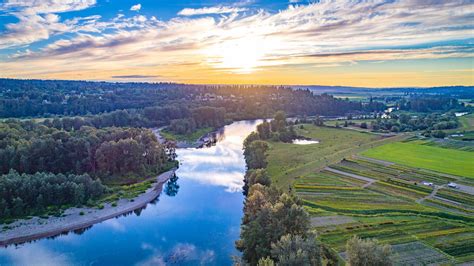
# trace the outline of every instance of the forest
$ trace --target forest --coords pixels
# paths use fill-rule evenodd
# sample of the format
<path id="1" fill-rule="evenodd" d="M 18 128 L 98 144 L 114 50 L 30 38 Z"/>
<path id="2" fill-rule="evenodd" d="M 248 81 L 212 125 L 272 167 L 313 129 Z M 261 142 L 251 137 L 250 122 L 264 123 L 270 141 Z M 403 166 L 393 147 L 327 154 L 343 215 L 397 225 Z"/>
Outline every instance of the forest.
<path id="1" fill-rule="evenodd" d="M 68 174 L 37 173 L 33 174 L 19 174 L 16 170 L 12 170 L 7 174 L 0 177 L 0 216 L 2 219 L 10 217 L 20 217 L 26 215 L 42 214 L 49 206 L 78 205 L 85 204 L 104 195 L 107 191 L 107 187 L 103 185 L 99 179 L 94 180 L 87 174 L 80 175 Z"/>
<path id="2" fill-rule="evenodd" d="M 178 119 L 187 117 L 186 108 L 190 109 L 204 106 L 220 108 L 224 108 L 226 117 L 233 120 L 269 117 L 279 110 L 285 111 L 289 116 L 298 115 L 342 115 L 348 112 L 381 111 L 386 107 L 382 104 L 365 104 L 335 98 L 327 94 L 317 95 L 308 90 L 295 90 L 289 87 L 274 86 L 228 85 L 190 85 L 167 83 L 111 83 L 107 82 L 20 80 L 5 79 L 0 79 L 0 117 L 49 117 L 57 115 L 68 116 L 81 116 L 97 114 L 120 110 L 126 110 L 131 115 L 139 115 L 155 126 L 157 122 L 168 122 L 172 119 Z"/>
<path id="3" fill-rule="evenodd" d="M 165 170 L 175 158 L 167 152 L 166 147 L 157 142 L 156 136 L 149 130 L 142 128 L 126 128 L 110 127 L 99 129 L 89 126 L 82 126 L 77 130 L 72 127 L 68 131 L 28 120 L 23 121 L 11 119 L 0 123 L 0 175 L 0 189 L 2 213 L 1 218 L 16 217 L 40 212 L 51 206 L 78 205 L 87 203 L 104 195 L 109 190 L 101 182 L 114 183 L 121 182 L 123 176 L 127 176 L 127 180 L 138 182 L 151 175 L 155 175 Z"/>
<path id="4" fill-rule="evenodd" d="M 168 159 L 164 147 L 159 144 L 154 134 L 149 129 L 131 128 L 121 128 L 113 127 L 102 129 L 87 126 L 83 126 L 79 130 L 67 131 L 29 121 L 9 120 L 0 124 L 1 129 L 0 148 L 0 173 L 4 174 L 13 169 L 21 173 L 32 174 L 38 172 L 81 174 L 87 173 L 94 177 L 120 176 L 129 173 L 140 175 L 150 172 L 157 172 L 162 168 Z"/>

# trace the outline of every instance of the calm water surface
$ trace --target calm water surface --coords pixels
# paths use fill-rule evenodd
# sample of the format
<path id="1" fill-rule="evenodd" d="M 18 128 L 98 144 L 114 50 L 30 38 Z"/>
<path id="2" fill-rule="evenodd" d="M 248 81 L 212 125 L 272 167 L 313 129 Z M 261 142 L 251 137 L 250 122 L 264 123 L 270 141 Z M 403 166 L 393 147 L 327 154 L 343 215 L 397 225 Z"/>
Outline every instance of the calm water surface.
<path id="1" fill-rule="evenodd" d="M 228 265 L 232 263 L 231 256 L 238 254 L 234 246 L 234 241 L 238 239 L 242 214 L 243 198 L 241 191 L 245 169 L 245 164 L 242 153 L 242 141 L 257 125 L 258 121 L 241 121 L 222 128 L 217 146 L 199 149 L 178 149 L 177 154 L 181 164 L 177 173 L 178 181 L 167 184 L 165 191 L 156 202 L 147 206 L 144 210 L 97 224 L 80 234 L 72 233 L 51 239 L 44 239 L 30 243 L 0 249 L 0 265 L 200 265 Z"/>

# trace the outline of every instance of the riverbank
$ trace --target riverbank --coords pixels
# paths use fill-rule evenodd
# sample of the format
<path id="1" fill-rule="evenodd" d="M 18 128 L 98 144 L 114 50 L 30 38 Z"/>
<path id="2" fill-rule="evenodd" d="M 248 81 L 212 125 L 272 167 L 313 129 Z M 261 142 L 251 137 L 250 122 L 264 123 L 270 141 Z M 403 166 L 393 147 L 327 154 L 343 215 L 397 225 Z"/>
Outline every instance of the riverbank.
<path id="1" fill-rule="evenodd" d="M 195 132 L 193 137 L 186 140 L 178 139 L 172 135 L 168 133 L 162 132 L 166 127 L 157 128 L 151 130 L 156 136 L 159 142 L 163 143 L 168 140 L 176 143 L 176 148 L 200 148 L 205 146 L 209 146 L 215 143 L 216 139 L 215 135 L 218 130 L 209 128 Z"/>
<path id="2" fill-rule="evenodd" d="M 100 209 L 94 208 L 71 208 L 65 211 L 63 217 L 49 217 L 45 219 L 38 217 L 26 220 L 27 219 L 18 220 L 8 225 L 6 229 L 0 229 L 0 246 L 22 243 L 42 238 L 54 236 L 66 232 L 85 228 L 100 222 L 125 214 L 144 207 L 150 202 L 157 198 L 161 193 L 164 185 L 174 174 L 176 169 L 172 169 L 157 176 L 157 182 L 154 186 L 150 188 L 144 193 L 131 200 L 127 199 L 120 199 L 114 207 L 111 203 L 104 204 L 104 208 Z"/>

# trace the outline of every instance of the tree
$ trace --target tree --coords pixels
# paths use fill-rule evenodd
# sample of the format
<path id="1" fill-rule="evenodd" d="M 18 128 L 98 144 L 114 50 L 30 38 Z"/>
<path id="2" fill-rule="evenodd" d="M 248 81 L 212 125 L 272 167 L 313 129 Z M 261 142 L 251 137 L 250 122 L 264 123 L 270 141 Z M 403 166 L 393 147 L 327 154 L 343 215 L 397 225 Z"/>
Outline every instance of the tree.
<path id="1" fill-rule="evenodd" d="M 247 166 L 250 169 L 265 168 L 267 164 L 266 155 L 266 153 L 268 149 L 268 145 L 266 142 L 258 140 L 254 140 L 256 141 L 251 142 L 249 146 L 245 149 L 244 154 Z"/>
<path id="2" fill-rule="evenodd" d="M 438 130 L 436 131 L 434 131 L 431 135 L 435 138 L 444 138 L 446 137 L 446 133 L 444 131 Z"/>
<path id="3" fill-rule="evenodd" d="M 393 265 L 392 256 L 392 251 L 390 245 L 384 245 L 380 244 L 377 240 L 368 239 L 364 240 L 356 236 L 349 239 L 346 245 L 347 261 L 350 266 L 388 266 Z"/>
<path id="4" fill-rule="evenodd" d="M 317 266 L 321 265 L 321 250 L 320 245 L 316 243 L 314 236 L 310 235 L 305 238 L 299 235 L 294 235 L 288 234 L 281 237 L 280 240 L 275 243 L 272 243 L 271 251 L 272 257 L 279 265 L 296 266 L 304 265 L 307 266 Z"/>
<path id="5" fill-rule="evenodd" d="M 267 173 L 265 169 L 251 169 L 246 172 L 244 179 L 243 194 L 246 196 L 248 193 L 248 189 L 254 185 L 256 184 L 260 184 L 264 186 L 270 186 L 271 184 L 271 180 Z"/>
<path id="6" fill-rule="evenodd" d="M 271 136 L 271 132 L 270 123 L 269 123 L 265 121 L 264 122 L 258 125 L 257 127 L 257 131 L 259 135 L 259 138 L 263 140 L 269 139 Z"/>
<path id="7" fill-rule="evenodd" d="M 274 132 L 280 132 L 284 130 L 286 126 L 286 116 L 285 112 L 281 111 L 277 111 L 279 112 L 276 112 L 274 118 L 271 122 L 271 130 Z"/>
<path id="8" fill-rule="evenodd" d="M 275 262 L 270 258 L 268 257 L 264 258 L 261 258 L 258 262 L 257 266 L 275 266 Z"/>
<path id="9" fill-rule="evenodd" d="M 242 221 L 241 236 L 240 240 L 236 244 L 237 248 L 242 252 L 244 260 L 253 265 L 257 264 L 259 259 L 263 257 L 271 256 L 271 244 L 276 242 L 285 234 L 299 235 L 306 238 L 309 227 L 309 217 L 302 205 L 302 201 L 293 195 L 289 195 L 278 190 L 272 187 L 266 187 L 259 184 L 254 184 L 250 189 L 244 208 L 244 217 Z"/>

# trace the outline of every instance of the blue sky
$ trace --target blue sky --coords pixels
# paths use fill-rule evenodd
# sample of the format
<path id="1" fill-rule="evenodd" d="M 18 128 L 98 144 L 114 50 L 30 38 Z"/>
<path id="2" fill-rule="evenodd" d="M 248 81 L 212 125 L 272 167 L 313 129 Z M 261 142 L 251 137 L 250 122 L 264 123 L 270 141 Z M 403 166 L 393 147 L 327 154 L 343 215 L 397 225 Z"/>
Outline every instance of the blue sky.
<path id="1" fill-rule="evenodd" d="M 18 78 L 40 78 L 110 80 L 124 81 L 128 78 L 147 81 L 169 81 L 193 83 L 238 83 L 350 85 L 387 87 L 394 86 L 451 85 L 458 84 L 473 85 L 474 2 L 470 0 L 441 1 L 437 0 L 392 0 L 350 1 L 334 0 L 306 1 L 288 0 L 284 1 L 250 0 L 242 1 L 130 0 L 3 0 L 0 6 L 0 76 Z"/>

